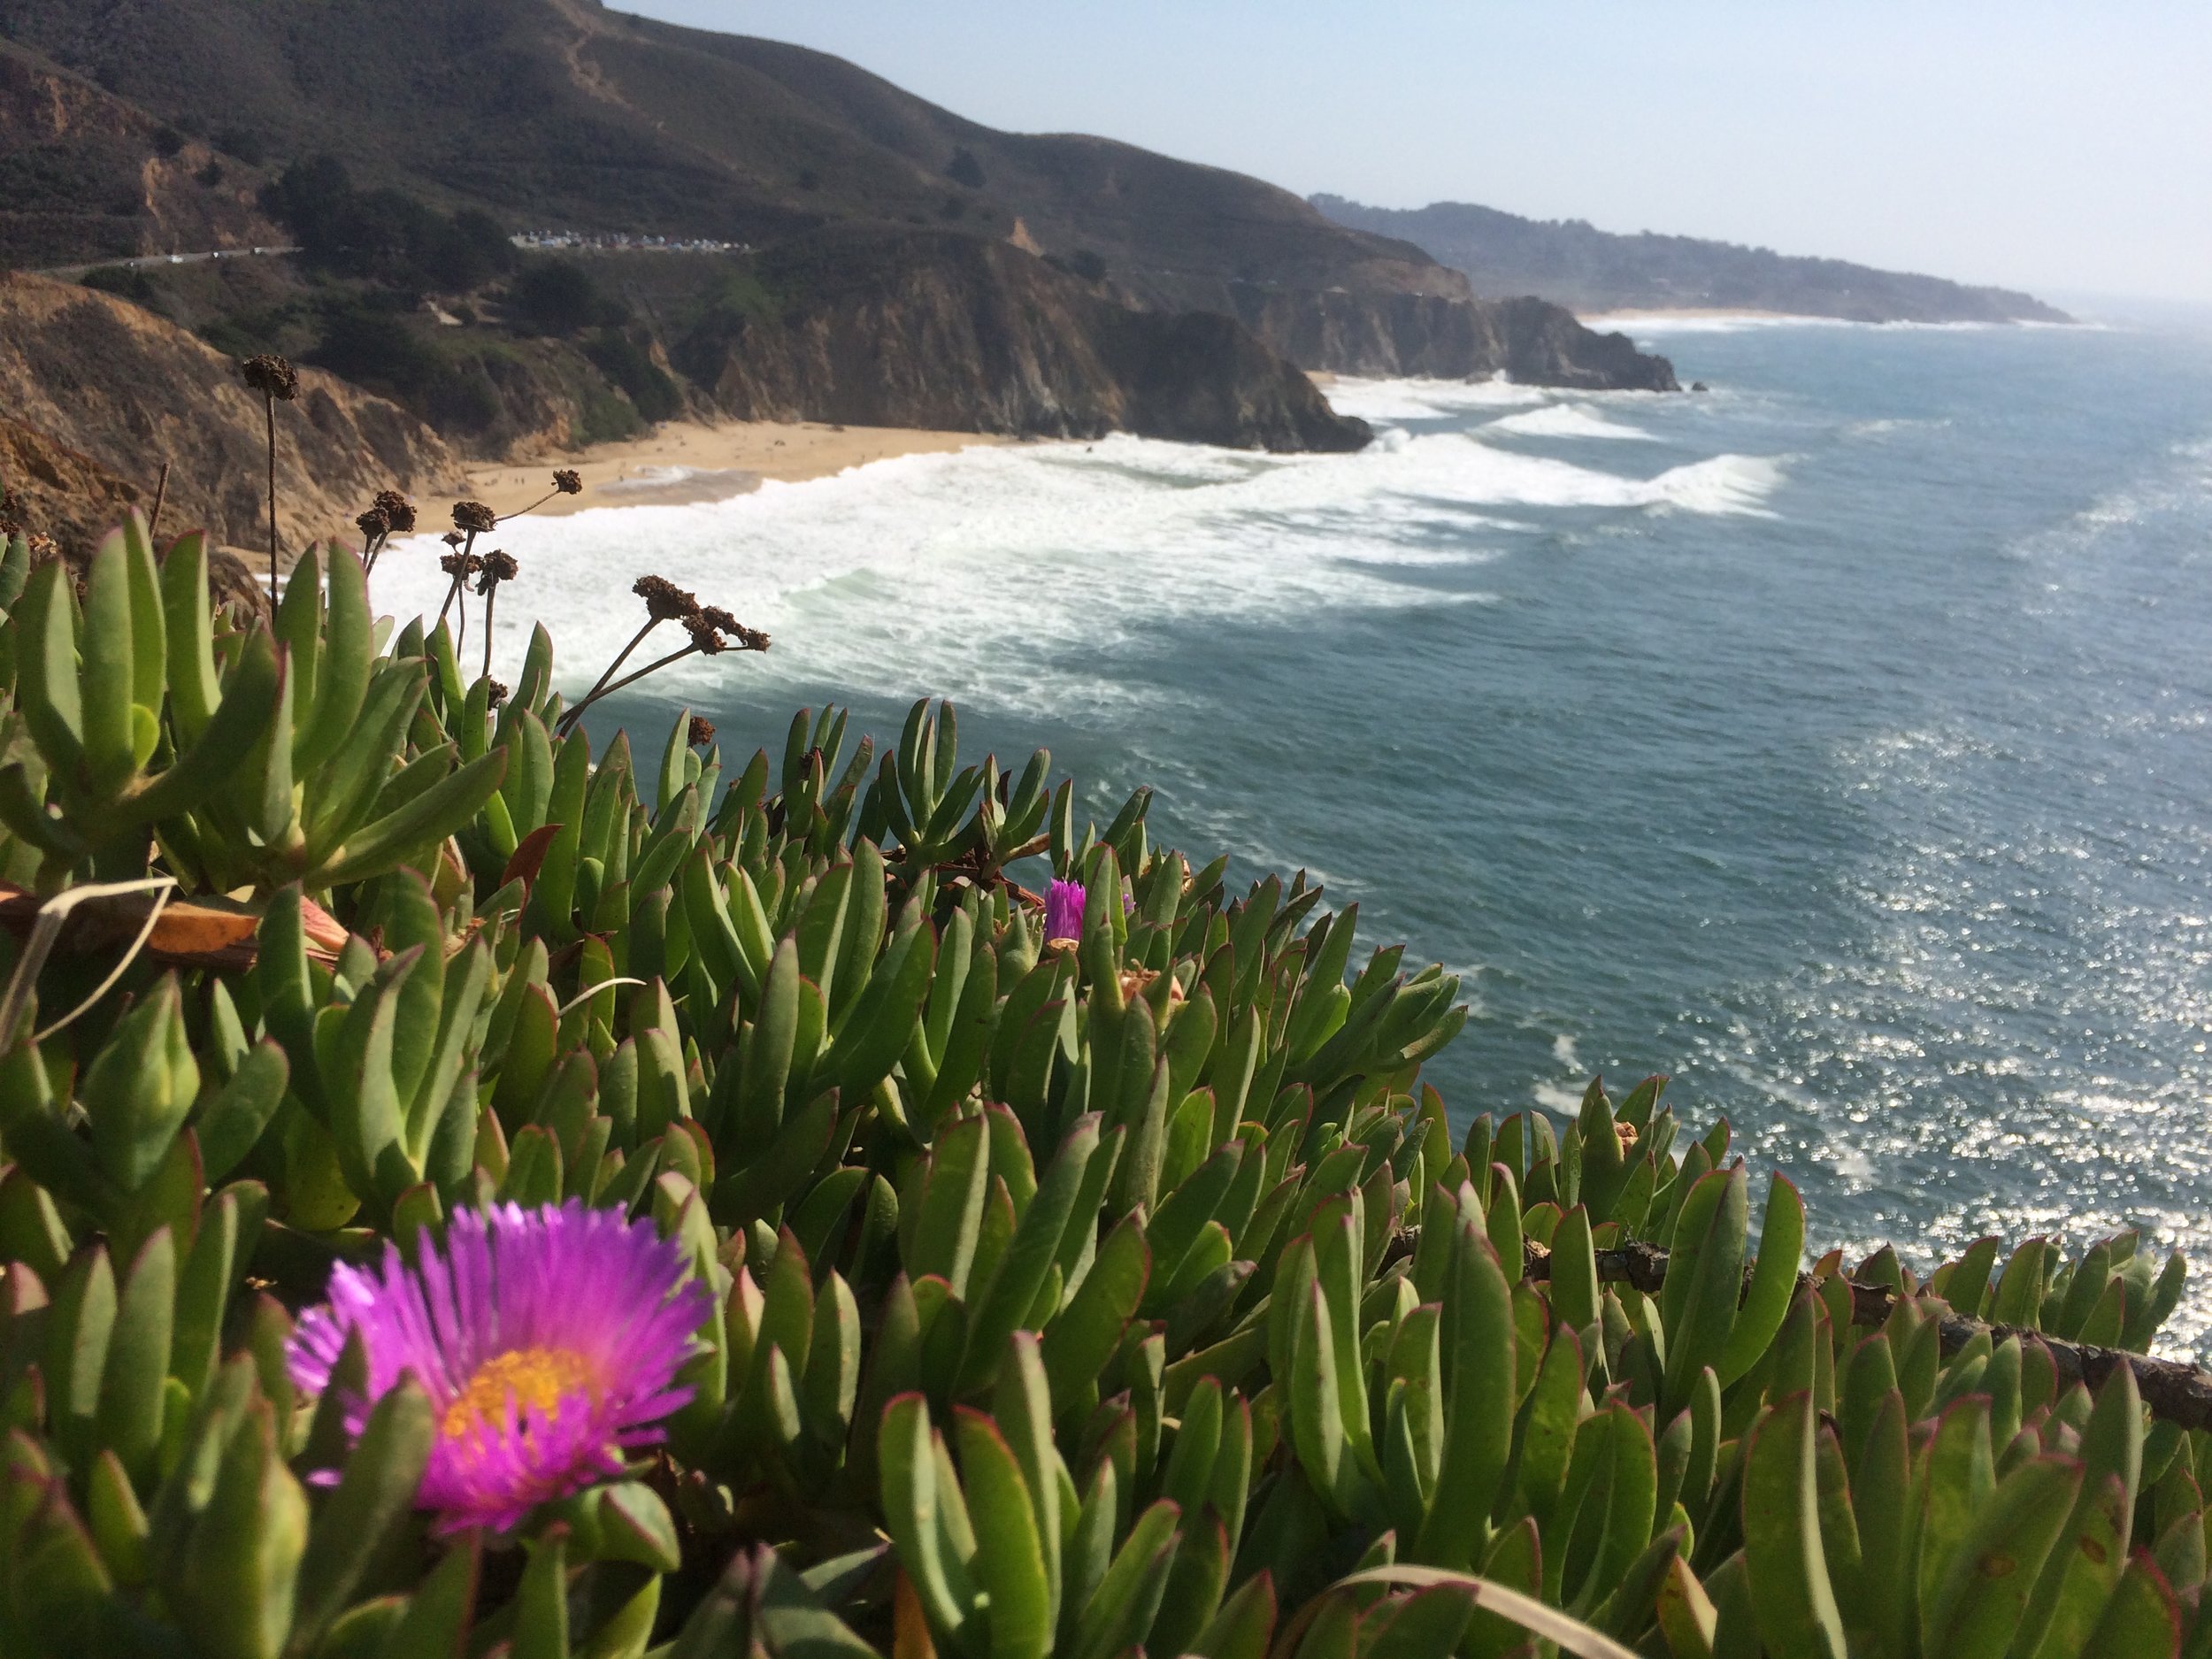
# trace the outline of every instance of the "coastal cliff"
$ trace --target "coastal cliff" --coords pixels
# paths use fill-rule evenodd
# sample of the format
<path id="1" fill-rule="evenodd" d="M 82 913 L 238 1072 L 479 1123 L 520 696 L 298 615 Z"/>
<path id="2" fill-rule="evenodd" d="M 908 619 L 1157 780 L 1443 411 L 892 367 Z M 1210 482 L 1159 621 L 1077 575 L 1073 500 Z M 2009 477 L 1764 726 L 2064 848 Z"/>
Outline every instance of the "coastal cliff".
<path id="1" fill-rule="evenodd" d="M 112 523 L 119 508 L 150 505 L 163 462 L 171 467 L 161 517 L 173 529 L 202 528 L 219 542 L 251 547 L 265 544 L 265 432 L 263 402 L 240 384 L 234 361 L 185 332 L 115 296 L 19 273 L 0 279 L 0 477 L 20 499 L 25 526 L 77 549 Z M 460 488 L 459 465 L 442 439 L 398 407 L 311 368 L 302 372 L 299 399 L 280 410 L 278 457 L 280 536 L 288 553 L 317 537 L 353 534 L 351 520 L 380 488 L 426 495 Z"/>
<path id="2" fill-rule="evenodd" d="M 930 233 L 888 238 L 848 232 L 801 240 L 771 252 L 743 283 L 734 284 L 671 349 L 671 362 L 728 414 L 747 419 L 809 419 L 1041 436 L 1094 437 L 1110 431 L 1242 448 L 1335 451 L 1359 449 L 1371 435 L 1364 423 L 1335 415 L 1310 380 L 1233 318 L 1212 313 L 1144 311 L 1117 303 L 1040 258 L 1005 243 Z"/>
<path id="3" fill-rule="evenodd" d="M 0 0 L 0 35 L 133 112 L 134 132 L 159 145 L 198 121 L 222 147 L 226 180 L 259 167 L 319 291 L 247 296 L 213 316 L 167 300 L 176 273 L 147 276 L 157 308 L 224 342 L 320 362 L 401 398 L 459 441 L 489 453 L 548 433 L 609 436 L 690 396 L 639 365 L 660 349 L 721 407 L 1042 433 L 1127 428 L 1250 446 L 1341 448 L 1358 434 L 1298 382 L 1294 371 L 1516 377 L 1574 387 L 1671 387 L 1669 366 L 1554 315 L 1477 300 L 1463 276 L 1409 242 L 1333 224 L 1298 196 L 1263 180 L 1092 135 L 1001 133 L 934 105 L 839 58 L 787 43 L 659 23 L 581 0 L 349 0 L 341 28 L 315 11 L 242 0 Z M 542 326 L 503 332 L 513 296 L 413 270 L 374 295 L 334 291 L 362 278 L 361 247 L 385 259 L 424 204 L 514 230 L 574 232 L 593 250 L 658 239 L 745 244 L 760 269 L 815 259 L 826 239 L 841 247 L 833 293 L 691 329 L 696 298 L 680 296 L 618 342 L 572 329 L 554 349 Z M 349 258 L 318 256 L 316 227 L 298 213 L 334 162 L 359 187 Z M 442 381 L 469 392 L 440 408 L 403 373 L 437 359 Z M 719 284 L 726 255 L 652 255 L 692 267 L 695 288 Z M 142 200 L 128 229 L 141 246 L 163 246 L 160 214 Z M 21 211 L 65 211 L 68 201 L 34 202 L 50 168 L 25 173 Z M 121 244 L 111 228 L 87 240 L 88 258 Z"/>
<path id="4" fill-rule="evenodd" d="M 1640 351 L 1624 334 L 1596 334 L 1561 307 L 1532 297 L 1486 302 L 1428 295 L 1303 291 L 1238 283 L 1228 290 L 1236 314 L 1257 336 L 1303 366 L 1358 375 L 1484 378 L 1501 373 L 1514 380 L 1570 388 L 1679 391 L 1669 358 Z"/>
<path id="5" fill-rule="evenodd" d="M 1679 390 L 1671 365 L 1666 357 L 1640 351 L 1625 335 L 1592 331 L 1562 306 L 1537 298 L 1479 298 L 1464 273 L 1436 261 L 1410 243 L 1363 234 L 1356 247 L 1333 250 L 1338 259 L 1318 259 L 1286 237 L 1277 239 L 1272 260 L 1240 262 L 1235 269 L 1141 269 L 1110 276 L 1106 286 L 1127 303 L 1149 309 L 1213 311 L 1236 317 L 1267 345 L 1307 370 L 1356 375 L 1469 379 L 1503 375 L 1530 383 L 1583 389 Z"/>

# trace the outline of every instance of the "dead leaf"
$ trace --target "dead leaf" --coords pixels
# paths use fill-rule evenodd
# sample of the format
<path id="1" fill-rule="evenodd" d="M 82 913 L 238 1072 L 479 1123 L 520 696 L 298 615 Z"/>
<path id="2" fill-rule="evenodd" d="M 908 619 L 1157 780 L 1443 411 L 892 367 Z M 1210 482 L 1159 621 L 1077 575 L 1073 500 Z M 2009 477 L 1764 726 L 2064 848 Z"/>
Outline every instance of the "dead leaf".
<path id="1" fill-rule="evenodd" d="M 551 842 L 563 826 L 557 824 L 546 824 L 522 839 L 503 872 L 501 886 L 520 879 L 526 892 L 534 885 Z"/>

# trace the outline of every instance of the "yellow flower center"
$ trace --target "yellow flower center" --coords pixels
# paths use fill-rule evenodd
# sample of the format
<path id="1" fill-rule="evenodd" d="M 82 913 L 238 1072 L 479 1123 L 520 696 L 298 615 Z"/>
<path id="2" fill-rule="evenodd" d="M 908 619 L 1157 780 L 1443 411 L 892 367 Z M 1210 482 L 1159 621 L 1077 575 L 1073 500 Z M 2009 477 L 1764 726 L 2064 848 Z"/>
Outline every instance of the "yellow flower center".
<path id="1" fill-rule="evenodd" d="M 557 1418 L 564 1399 L 573 1393 L 590 1393 L 594 1374 L 582 1356 L 566 1348 L 533 1348 L 506 1351 L 486 1361 L 447 1406 L 441 1427 L 445 1437 L 455 1440 L 483 1430 L 503 1428 L 509 1398 L 513 1400 L 518 1416 L 528 1408 L 536 1408 L 550 1421 Z"/>

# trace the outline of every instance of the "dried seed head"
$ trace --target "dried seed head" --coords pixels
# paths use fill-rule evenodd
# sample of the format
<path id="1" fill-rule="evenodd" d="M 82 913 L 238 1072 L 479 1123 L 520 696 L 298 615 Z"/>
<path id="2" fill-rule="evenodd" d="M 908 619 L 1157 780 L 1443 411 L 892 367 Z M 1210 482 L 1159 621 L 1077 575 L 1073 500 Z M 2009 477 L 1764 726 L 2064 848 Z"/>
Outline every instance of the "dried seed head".
<path id="1" fill-rule="evenodd" d="M 442 534 L 442 541 L 450 548 L 459 548 L 465 540 L 459 532 L 450 530 Z"/>
<path id="2" fill-rule="evenodd" d="M 712 743 L 716 735 L 716 727 L 703 717 L 693 714 L 688 722 L 687 741 L 690 746 L 696 748 L 703 748 Z"/>
<path id="3" fill-rule="evenodd" d="M 494 679 L 488 681 L 488 701 L 489 708 L 495 709 L 504 704 L 510 695 L 509 688 L 504 682 Z"/>
<path id="4" fill-rule="evenodd" d="M 480 558 L 480 565 L 484 579 L 479 591 L 487 591 L 498 582 L 514 579 L 518 573 L 518 567 L 516 560 L 503 550 L 495 550 Z"/>
<path id="5" fill-rule="evenodd" d="M 442 557 L 440 562 L 442 569 L 449 575 L 465 581 L 466 578 L 483 570 L 483 561 L 480 557 L 469 553 L 456 551 Z"/>
<path id="6" fill-rule="evenodd" d="M 457 530 L 476 534 L 488 533 L 495 527 L 498 517 L 488 505 L 478 501 L 465 500 L 455 503 L 452 509 L 452 519 Z"/>
<path id="7" fill-rule="evenodd" d="M 373 506 L 357 517 L 355 522 L 365 535 L 372 538 L 388 533 L 391 527 L 388 515 L 380 506 Z"/>
<path id="8" fill-rule="evenodd" d="M 416 526 L 416 510 L 413 504 L 403 493 L 388 489 L 378 492 L 374 503 L 376 509 L 383 513 L 392 533 L 401 534 L 411 533 Z"/>
<path id="9" fill-rule="evenodd" d="M 699 617 L 710 627 L 724 636 L 726 646 L 733 645 L 735 649 L 764 652 L 769 647 L 769 636 L 764 633 L 747 626 L 737 620 L 732 613 L 718 606 L 702 607 Z"/>
<path id="10" fill-rule="evenodd" d="M 726 649 L 726 642 L 718 631 L 699 613 L 683 618 L 683 624 L 695 649 L 705 655 L 718 654 Z"/>
<path id="11" fill-rule="evenodd" d="M 557 469 L 553 474 L 553 480 L 556 490 L 563 495 L 577 495 L 582 492 L 583 481 L 579 472 L 572 469 Z"/>
<path id="12" fill-rule="evenodd" d="M 665 578 L 657 575 L 647 575 L 637 579 L 632 592 L 645 600 L 649 615 L 654 621 L 682 620 L 699 615 L 697 601 L 692 593 L 679 588 Z"/>
<path id="13" fill-rule="evenodd" d="M 290 402 L 296 397 L 299 385 L 297 372 L 286 357 L 279 355 L 265 354 L 248 358 L 239 366 L 242 378 L 248 388 L 276 401 Z"/>

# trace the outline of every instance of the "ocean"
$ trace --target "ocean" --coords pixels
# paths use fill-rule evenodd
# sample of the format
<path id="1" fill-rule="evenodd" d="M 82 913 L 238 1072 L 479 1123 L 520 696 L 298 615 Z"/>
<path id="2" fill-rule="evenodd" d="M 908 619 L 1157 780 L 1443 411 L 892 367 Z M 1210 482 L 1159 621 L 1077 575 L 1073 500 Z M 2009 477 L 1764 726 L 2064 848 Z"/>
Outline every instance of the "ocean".
<path id="1" fill-rule="evenodd" d="M 628 580 L 656 570 L 774 634 L 772 653 L 687 662 L 612 710 L 654 755 L 680 703 L 717 722 L 726 755 L 780 745 L 793 708 L 834 699 L 891 739 L 913 697 L 953 697 L 964 752 L 1050 750 L 1102 820 L 1136 783 L 1153 785 L 1155 837 L 1250 875 L 1304 867 L 1359 910 L 1363 934 L 1462 974 L 1471 1024 L 1429 1070 L 1455 1116 L 1571 1108 L 1593 1072 L 1618 1092 L 1657 1071 L 1692 1124 L 1726 1115 L 1755 1172 L 1782 1169 L 1806 1194 L 1815 1248 L 1892 1241 L 1920 1269 L 1983 1233 L 2061 1232 L 2073 1247 L 2124 1225 L 2200 1261 L 2165 1351 L 2212 1352 L 2212 328 L 2171 319 L 2082 328 L 1875 327 L 1705 319 L 1629 325 L 1705 394 L 1564 394 L 1503 384 L 1337 381 L 1330 396 L 1379 432 L 1362 455 L 1282 458 L 1118 438 L 903 458 L 705 507 L 619 509 L 502 527 L 523 572 L 500 603 L 500 658 L 511 678 L 534 612 L 554 629 L 564 680 L 580 690 L 641 618 Z M 434 610 L 443 588 L 427 553 L 399 549 L 378 574 L 380 607 Z"/>

